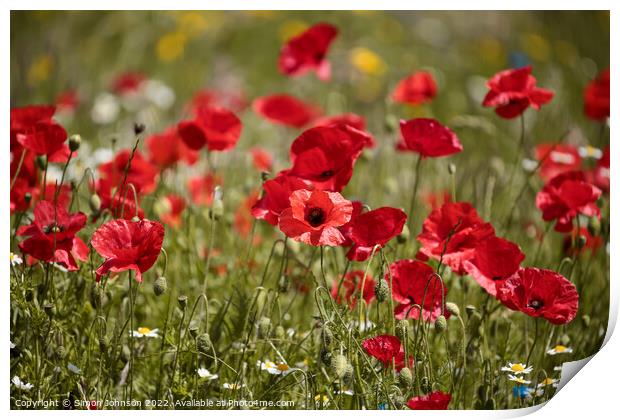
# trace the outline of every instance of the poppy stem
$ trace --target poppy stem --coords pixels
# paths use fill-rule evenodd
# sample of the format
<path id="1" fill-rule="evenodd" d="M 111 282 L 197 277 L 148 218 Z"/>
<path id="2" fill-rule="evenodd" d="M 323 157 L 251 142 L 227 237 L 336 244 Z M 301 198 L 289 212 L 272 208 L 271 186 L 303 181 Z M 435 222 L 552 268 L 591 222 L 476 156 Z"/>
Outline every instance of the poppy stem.
<path id="1" fill-rule="evenodd" d="M 538 317 L 535 321 L 535 325 L 534 340 L 528 354 L 526 361 L 526 367 L 529 366 L 529 362 L 532 355 L 535 347 L 538 340 L 539 325 L 539 321 Z"/>
<path id="2" fill-rule="evenodd" d="M 129 386 L 130 384 L 129 400 L 133 399 L 132 398 L 133 392 L 133 375 L 134 353 L 134 336 L 133 313 L 133 309 L 134 305 L 132 287 L 132 271 L 128 269 L 128 289 L 130 304 L 130 349 L 129 372 Z"/>
<path id="3" fill-rule="evenodd" d="M 419 180 L 420 176 L 419 176 L 422 159 L 418 154 L 417 159 L 415 166 L 415 177 L 412 195 L 410 201 L 408 212 L 408 218 L 407 222 L 412 239 L 415 235 L 413 233 L 413 212 L 414 208 L 419 184 Z"/>

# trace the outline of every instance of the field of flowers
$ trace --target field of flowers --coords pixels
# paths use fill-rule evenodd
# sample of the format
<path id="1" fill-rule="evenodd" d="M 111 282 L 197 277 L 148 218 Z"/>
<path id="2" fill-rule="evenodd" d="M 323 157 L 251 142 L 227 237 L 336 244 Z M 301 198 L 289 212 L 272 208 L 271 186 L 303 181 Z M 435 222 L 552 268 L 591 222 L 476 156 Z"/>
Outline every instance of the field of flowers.
<path id="1" fill-rule="evenodd" d="M 609 12 L 171 12 L 11 12 L 10 217 L 10 264 L 11 408 L 110 409 L 256 408 L 281 409 L 507 409 L 535 405 L 550 399 L 557 389 L 562 363 L 594 355 L 606 334 L 609 300 L 609 44 Z"/>

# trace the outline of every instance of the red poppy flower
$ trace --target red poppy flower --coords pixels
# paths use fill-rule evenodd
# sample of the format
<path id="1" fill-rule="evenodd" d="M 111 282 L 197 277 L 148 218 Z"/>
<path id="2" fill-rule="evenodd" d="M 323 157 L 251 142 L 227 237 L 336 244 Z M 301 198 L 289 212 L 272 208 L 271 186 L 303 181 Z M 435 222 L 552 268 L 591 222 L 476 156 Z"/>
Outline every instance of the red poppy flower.
<path id="1" fill-rule="evenodd" d="M 348 233 L 348 237 L 354 244 L 347 254 L 347 258 L 352 261 L 366 261 L 370 256 L 375 246 L 383 247 L 392 239 L 401 233 L 407 219 L 407 215 L 400 209 L 389 207 L 383 207 L 363 213 L 352 219 L 349 226 Z"/>
<path id="2" fill-rule="evenodd" d="M 440 391 L 435 391 L 427 395 L 424 395 L 411 398 L 407 403 L 408 407 L 413 410 L 446 410 L 451 400 L 451 395 Z"/>
<path id="3" fill-rule="evenodd" d="M 267 172 L 271 171 L 273 163 L 273 158 L 271 154 L 267 151 L 259 147 L 255 147 L 250 150 L 252 156 L 253 164 L 257 170 Z"/>
<path id="4" fill-rule="evenodd" d="M 124 193 L 127 189 L 129 184 L 133 185 L 137 194 L 148 194 L 155 190 L 156 185 L 159 172 L 156 167 L 144 158 L 140 152 L 136 150 L 127 171 L 125 185 L 120 185 L 125 177 L 125 170 L 128 164 L 132 152 L 128 149 L 123 149 L 118 152 L 112 161 L 99 165 L 99 171 L 100 177 L 113 187 L 121 188 L 118 190 Z M 131 190 L 127 195 L 132 195 Z"/>
<path id="5" fill-rule="evenodd" d="M 364 280 L 365 271 L 361 270 L 356 270 L 346 274 L 342 282 L 341 287 L 344 292 L 344 303 L 346 304 L 351 308 L 355 307 L 359 298 L 360 291 L 364 281 L 363 298 L 367 305 L 374 299 L 375 295 L 374 290 L 376 283 L 374 279 L 370 275 L 366 275 L 365 283 Z M 343 304 L 343 298 L 342 294 L 339 295 L 340 278 L 336 278 L 333 283 L 331 293 L 332 297 L 340 304 Z"/>
<path id="6" fill-rule="evenodd" d="M 15 108 L 11 110 L 10 124 L 11 148 L 13 150 L 16 142 L 25 148 L 38 155 L 50 155 L 60 150 L 67 138 L 67 134 L 64 128 L 52 119 L 55 112 L 55 107 L 51 106 L 45 106 L 36 105 L 20 108 Z"/>
<path id="7" fill-rule="evenodd" d="M 601 121 L 604 120 L 610 116 L 610 71 L 609 67 L 599 74 L 596 79 L 590 82 L 584 90 L 584 111 L 587 117 L 597 121 Z"/>
<path id="8" fill-rule="evenodd" d="M 346 247 L 352 246 L 354 244 L 351 238 L 351 230 L 353 223 L 358 216 L 362 214 L 364 207 L 363 203 L 359 201 L 352 201 L 352 212 L 350 220 L 345 224 L 339 228 L 345 239 L 345 242 L 342 243 L 341 246 Z"/>
<path id="9" fill-rule="evenodd" d="M 181 139 L 175 127 L 172 127 L 159 134 L 154 134 L 148 137 L 146 141 L 146 145 L 149 151 L 149 161 L 160 168 L 168 168 L 174 166 L 178 161 L 183 161 L 189 165 L 193 165 L 197 162 L 199 155 L 198 151 L 190 149 Z"/>
<path id="10" fill-rule="evenodd" d="M 95 191 L 101 201 L 101 210 L 108 210 L 114 218 L 121 218 L 129 220 L 136 216 L 140 218 L 144 218 L 144 212 L 140 207 L 140 203 L 136 202 L 136 198 L 131 191 L 127 190 L 127 194 L 122 194 L 116 190 L 116 186 L 112 186 L 109 181 L 100 178 L 95 185 Z"/>
<path id="11" fill-rule="evenodd" d="M 518 245 L 505 239 L 494 236 L 491 236 L 479 242 L 474 251 L 472 259 L 464 262 L 464 269 L 492 296 L 496 296 L 496 285 L 500 282 L 510 277 L 519 269 L 520 263 L 524 260 L 525 256 L 521 251 Z"/>
<path id="12" fill-rule="evenodd" d="M 135 93 L 138 91 L 142 83 L 146 80 L 146 76 L 144 74 L 137 72 L 128 72 L 120 74 L 112 83 L 112 88 L 115 93 L 119 95 L 123 95 Z"/>
<path id="13" fill-rule="evenodd" d="M 540 175 L 543 180 L 548 180 L 562 173 L 577 170 L 581 167 L 581 159 L 578 150 L 575 146 L 564 144 L 542 144 L 535 147 L 535 151 L 536 159 L 542 162 L 540 168 Z"/>
<path id="14" fill-rule="evenodd" d="M 339 193 L 316 190 L 312 191 L 303 189 L 295 191 L 289 196 L 290 207 L 281 212 L 279 223 L 279 228 L 285 235 L 297 241 L 316 246 L 336 246 L 341 244 L 346 240 L 337 228 L 349 222 L 352 211 L 352 206 L 351 202 L 343 198 Z"/>
<path id="15" fill-rule="evenodd" d="M 314 127 L 303 132 L 291 145 L 290 153 L 292 168 L 282 172 L 300 178 L 311 183 L 315 188 L 332 191 L 341 191 L 349 181 L 353 173 L 353 167 L 363 148 L 369 144 L 370 139 L 367 134 L 348 126 L 332 126 L 328 127 Z"/>
<path id="16" fill-rule="evenodd" d="M 144 219 L 136 221 L 117 219 L 101 225 L 93 234 L 91 241 L 93 247 L 105 260 L 103 264 L 96 269 L 97 281 L 104 275 L 110 272 L 116 273 L 131 270 L 135 271 L 136 281 L 141 282 L 143 273 L 149 270 L 157 260 L 162 247 L 164 236 L 164 228 L 161 223 Z"/>
<path id="17" fill-rule="evenodd" d="M 298 76 L 304 74 L 309 71 L 315 71 L 320 80 L 329 80 L 331 75 L 330 63 L 325 58 L 331 43 L 338 33 L 337 27 L 327 23 L 320 23 L 311 27 L 302 33 L 288 40 L 281 50 L 278 62 L 279 71 L 283 74 L 291 76 Z"/>
<path id="18" fill-rule="evenodd" d="M 88 254 L 88 249 L 82 241 L 74 235 L 83 228 L 86 222 L 86 215 L 80 212 L 69 214 L 63 206 L 54 204 L 48 201 L 41 201 L 34 207 L 34 220 L 32 224 L 21 226 L 17 231 L 17 235 L 29 237 L 19 244 L 20 250 L 38 260 L 57 263 L 64 266 L 70 271 L 74 271 L 78 269 L 75 259 L 85 261 Z"/>
<path id="19" fill-rule="evenodd" d="M 252 191 L 243 201 L 236 211 L 234 217 L 233 226 L 242 238 L 246 238 L 250 235 L 252 227 L 252 216 L 251 212 L 253 207 L 258 201 L 258 191 Z M 256 245 L 256 241 L 259 237 L 255 235 L 254 239 Z"/>
<path id="20" fill-rule="evenodd" d="M 203 89 L 196 92 L 188 106 L 188 111 L 195 114 L 196 110 L 205 107 L 222 107 L 237 112 L 244 110 L 248 104 L 244 94 L 241 90 L 237 89 L 233 90 L 219 91 L 211 89 Z"/>
<path id="21" fill-rule="evenodd" d="M 181 225 L 182 218 L 182 214 L 186 207 L 186 200 L 182 197 L 174 194 L 170 194 L 163 198 L 165 205 L 165 210 L 160 216 L 161 221 L 166 224 L 172 227 L 176 228 Z"/>
<path id="22" fill-rule="evenodd" d="M 407 121 L 401 120 L 400 125 L 401 133 L 403 138 L 397 145 L 397 150 L 416 152 L 420 154 L 423 158 L 428 157 L 440 157 L 452 155 L 462 151 L 463 147 L 455 133 L 435 120 L 426 118 L 418 118 Z"/>
<path id="23" fill-rule="evenodd" d="M 54 203 L 54 199 L 58 205 L 67 209 L 71 201 L 73 189 L 70 185 L 62 184 L 58 190 L 58 196 L 56 197 L 57 188 L 56 183 L 48 182 L 44 189 L 40 188 L 40 192 L 37 199 L 41 201 L 45 200 Z"/>
<path id="24" fill-rule="evenodd" d="M 608 144 L 603 151 L 601 158 L 597 162 L 595 168 L 588 172 L 589 177 L 588 179 L 595 185 L 605 192 L 609 192 L 610 188 L 610 149 Z"/>
<path id="25" fill-rule="evenodd" d="M 424 71 L 420 71 L 414 73 L 403 79 L 398 83 L 392 95 L 392 98 L 394 102 L 412 105 L 416 105 L 431 101 L 437 95 L 437 87 L 431 73 Z"/>
<path id="26" fill-rule="evenodd" d="M 34 198 L 38 192 L 39 179 L 38 170 L 35 163 L 35 157 L 34 153 L 22 147 L 18 142 L 11 143 L 10 154 L 10 176 L 11 182 L 15 181 L 10 190 L 10 207 L 11 213 L 24 211 L 28 209 Z M 31 200 L 29 201 L 25 200 L 26 194 L 30 194 Z"/>
<path id="27" fill-rule="evenodd" d="M 376 142 L 370 133 L 366 132 L 366 122 L 363 117 L 353 113 L 347 113 L 338 115 L 322 117 L 314 121 L 313 124 L 316 127 L 342 126 L 347 125 L 355 129 L 365 133 L 368 137 L 365 141 L 364 147 L 371 148 L 376 147 Z"/>
<path id="28" fill-rule="evenodd" d="M 577 171 L 569 172 L 563 173 L 551 179 L 536 196 L 536 205 L 542 212 L 543 220 L 547 221 L 556 220 L 555 230 L 559 232 L 571 232 L 573 225 L 573 220 L 579 213 L 588 216 L 600 216 L 600 209 L 597 207 L 596 202 L 602 191 L 586 181 L 585 176 L 583 172 Z"/>
<path id="29" fill-rule="evenodd" d="M 542 317 L 554 324 L 567 324 L 574 318 L 577 312 L 579 303 L 579 295 L 574 285 L 560 274 L 550 270 L 527 267 L 519 269 L 517 273 L 502 283 L 498 284 L 497 291 L 497 298 L 510 309 L 520 311 L 532 317 Z"/>
<path id="30" fill-rule="evenodd" d="M 205 176 L 193 177 L 188 180 L 188 188 L 192 201 L 196 204 L 206 206 L 211 206 L 213 199 L 213 194 L 217 185 L 221 185 L 222 182 L 220 178 L 211 174 L 206 174 Z"/>
<path id="31" fill-rule="evenodd" d="M 449 313 L 444 311 L 442 305 L 445 301 L 447 290 L 430 266 L 422 262 L 413 260 L 400 260 L 390 265 L 390 273 L 385 274 L 385 279 L 388 284 L 392 283 L 392 296 L 398 304 L 394 310 L 396 319 L 412 318 L 419 319 L 420 315 L 419 306 L 422 306 L 422 316 L 425 321 L 433 321 L 443 313 L 448 317 Z"/>
<path id="32" fill-rule="evenodd" d="M 294 97 L 283 94 L 260 97 L 254 100 L 253 104 L 253 108 L 256 113 L 267 120 L 273 123 L 292 127 L 296 128 L 300 128 L 306 125 L 321 114 L 321 109 L 313 105 L 305 103 Z"/>
<path id="33" fill-rule="evenodd" d="M 520 115 L 530 106 L 537 110 L 543 105 L 551 101 L 554 95 L 553 91 L 537 87 L 535 77 L 531 75 L 531 65 L 517 69 L 510 69 L 502 71 L 494 75 L 487 83 L 489 90 L 483 101 L 483 106 L 488 107 L 495 107 L 495 112 L 501 117 L 507 119 L 515 118 Z"/>
<path id="34" fill-rule="evenodd" d="M 233 113 L 225 108 L 213 107 L 202 107 L 196 110 L 196 116 L 193 120 L 183 121 L 178 124 L 178 131 L 181 138 L 190 149 L 199 150 L 205 146 L 211 151 L 225 151 L 234 148 L 241 135 L 242 125 L 238 117 Z"/>
<path id="35" fill-rule="evenodd" d="M 253 206 L 251 212 L 253 216 L 258 219 L 262 219 L 274 226 L 278 225 L 279 218 L 282 211 L 290 207 L 290 203 L 289 199 L 293 191 L 304 189 L 309 189 L 307 183 L 297 177 L 281 174 L 274 179 L 268 180 L 263 183 L 263 195 Z"/>
<path id="36" fill-rule="evenodd" d="M 59 112 L 66 113 L 70 113 L 74 112 L 77 108 L 79 104 L 79 98 L 78 93 L 74 90 L 70 90 L 62 93 L 56 98 L 56 106 Z"/>
<path id="37" fill-rule="evenodd" d="M 378 360 L 384 364 L 384 366 L 389 366 L 398 355 L 401 349 L 401 342 L 396 336 L 388 335 L 382 335 L 366 339 L 362 342 L 362 346 L 365 352 Z"/>
<path id="38" fill-rule="evenodd" d="M 423 223 L 423 230 L 417 239 L 423 244 L 419 252 L 424 256 L 434 258 L 449 266 L 454 273 L 465 274 L 463 263 L 472 258 L 475 248 L 482 239 L 494 235 L 494 229 L 489 223 L 485 223 L 479 216 L 471 204 L 465 202 L 445 203 L 441 208 L 432 211 Z"/>
<path id="39" fill-rule="evenodd" d="M 422 200 L 428 209 L 432 211 L 442 206 L 443 204 L 452 202 L 452 198 L 451 193 L 447 190 L 443 190 L 434 192 L 433 191 L 425 192 L 421 193 Z"/>

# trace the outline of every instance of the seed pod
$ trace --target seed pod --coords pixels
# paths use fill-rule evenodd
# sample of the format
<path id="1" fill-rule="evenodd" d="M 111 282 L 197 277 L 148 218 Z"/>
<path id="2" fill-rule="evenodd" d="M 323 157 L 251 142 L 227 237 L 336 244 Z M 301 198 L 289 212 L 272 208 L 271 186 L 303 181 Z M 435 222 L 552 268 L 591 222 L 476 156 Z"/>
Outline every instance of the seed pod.
<path id="1" fill-rule="evenodd" d="M 188 300 L 187 296 L 183 295 L 179 295 L 177 299 L 179 306 L 181 309 L 185 309 L 187 305 L 187 300 Z"/>
<path id="2" fill-rule="evenodd" d="M 409 388 L 413 385 L 413 378 L 411 370 L 407 367 L 403 367 L 400 372 L 398 377 L 401 387 L 405 390 Z"/>
<path id="3" fill-rule="evenodd" d="M 100 211 L 101 205 L 101 200 L 99 196 L 95 193 L 90 196 L 89 201 L 89 206 L 92 212 L 96 213 Z"/>
<path id="4" fill-rule="evenodd" d="M 460 310 L 457 304 L 452 302 L 447 302 L 446 304 L 446 308 L 449 313 L 454 316 L 459 317 L 460 315 Z"/>
<path id="5" fill-rule="evenodd" d="M 410 236 L 410 232 L 408 226 L 404 224 L 403 229 L 399 235 L 397 235 L 397 241 L 399 244 L 403 244 L 407 242 Z"/>
<path id="6" fill-rule="evenodd" d="M 349 364 L 347 359 L 344 355 L 338 354 L 331 358 L 331 364 L 330 362 L 331 369 L 337 378 L 342 379 L 345 375 L 347 371 Z"/>
<path id="7" fill-rule="evenodd" d="M 323 344 L 325 347 L 329 347 L 331 344 L 333 340 L 333 333 L 329 327 L 330 326 L 324 325 L 321 332 L 321 337 Z"/>
<path id="8" fill-rule="evenodd" d="M 389 287 L 385 279 L 380 279 L 377 283 L 375 287 L 375 295 L 378 302 L 383 302 L 387 300 L 389 296 L 390 292 Z"/>
<path id="9" fill-rule="evenodd" d="M 156 296 L 160 296 L 167 291 L 167 281 L 165 277 L 161 276 L 156 279 L 156 280 L 153 285 L 153 289 L 154 293 Z"/>
<path id="10" fill-rule="evenodd" d="M 281 325 L 277 325 L 274 332 L 274 335 L 276 338 L 281 340 L 285 338 L 286 334 L 284 329 Z"/>
<path id="11" fill-rule="evenodd" d="M 81 137 L 79 134 L 75 134 L 70 136 L 68 140 L 68 144 L 70 151 L 74 152 L 78 150 L 81 144 Z"/>
<path id="12" fill-rule="evenodd" d="M 134 133 L 136 136 L 144 132 L 145 128 L 145 124 L 137 122 L 135 122 L 134 125 Z"/>
<path id="13" fill-rule="evenodd" d="M 447 327 L 447 321 L 444 315 L 439 315 L 435 321 L 434 325 L 435 327 L 435 331 L 438 333 L 442 333 Z"/>
<path id="14" fill-rule="evenodd" d="M 324 348 L 322 348 L 320 354 L 320 358 L 322 362 L 326 365 L 331 365 L 332 354 L 331 353 L 328 349 Z"/>
<path id="15" fill-rule="evenodd" d="M 476 310 L 475 306 L 471 305 L 467 305 L 465 308 L 467 315 L 471 317 L 473 313 L 475 313 Z"/>
<path id="16" fill-rule="evenodd" d="M 258 337 L 262 339 L 268 338 L 271 330 L 271 320 L 267 317 L 262 316 L 258 323 Z"/>
<path id="17" fill-rule="evenodd" d="M 212 347 L 212 342 L 208 333 L 204 333 L 197 337 L 196 342 L 196 346 L 199 353 L 202 353 L 207 354 L 211 351 Z"/>
<path id="18" fill-rule="evenodd" d="M 396 335 L 402 342 L 406 341 L 407 336 L 409 328 L 408 320 L 404 319 L 400 319 L 396 324 L 395 329 Z"/>

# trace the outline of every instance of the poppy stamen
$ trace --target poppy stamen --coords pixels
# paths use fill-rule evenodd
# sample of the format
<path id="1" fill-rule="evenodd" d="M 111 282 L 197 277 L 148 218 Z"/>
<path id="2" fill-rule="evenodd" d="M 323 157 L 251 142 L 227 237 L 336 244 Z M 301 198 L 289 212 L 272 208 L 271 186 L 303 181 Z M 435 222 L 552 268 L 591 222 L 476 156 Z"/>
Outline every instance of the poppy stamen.
<path id="1" fill-rule="evenodd" d="M 306 215 L 306 220 L 311 226 L 315 227 L 319 226 L 324 223 L 325 219 L 325 213 L 322 209 L 318 207 L 314 207 L 309 210 L 307 216 Z"/>

